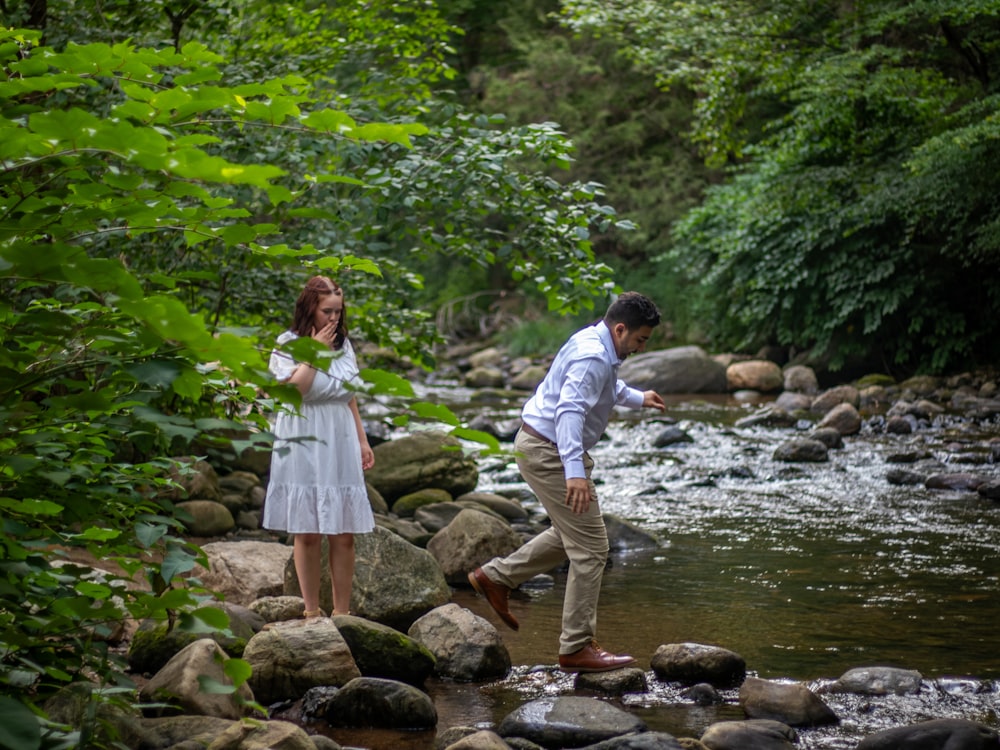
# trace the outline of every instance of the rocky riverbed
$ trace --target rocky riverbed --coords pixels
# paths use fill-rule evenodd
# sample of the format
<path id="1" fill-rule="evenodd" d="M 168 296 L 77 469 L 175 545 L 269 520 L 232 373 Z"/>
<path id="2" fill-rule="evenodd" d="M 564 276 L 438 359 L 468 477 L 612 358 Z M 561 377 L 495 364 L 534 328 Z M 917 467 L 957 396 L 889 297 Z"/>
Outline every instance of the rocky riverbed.
<path id="1" fill-rule="evenodd" d="M 1000 577 L 995 552 L 1000 530 L 996 494 L 1000 448 L 996 383 L 986 374 L 820 389 L 804 370 L 785 371 L 757 361 L 738 368 L 686 351 L 684 370 L 671 361 L 633 358 L 630 380 L 671 393 L 664 372 L 700 394 L 671 396 L 667 418 L 616 420 L 597 453 L 603 508 L 611 518 L 614 549 L 601 606 L 602 637 L 638 656 L 640 669 L 576 678 L 554 668 L 561 571 L 517 593 L 513 607 L 527 627 L 513 635 L 464 584 L 464 571 L 542 528 L 545 519 L 504 456 L 474 457 L 471 446 L 432 432 L 385 432 L 370 490 L 380 529 L 359 543 L 355 617 L 303 623 L 285 541 L 254 528 L 266 471 L 249 466 L 203 465 L 191 491 L 192 534 L 205 537 L 211 567 L 196 574 L 225 596 L 235 638 L 183 643 L 154 633 L 128 642 L 129 661 L 151 699 L 186 695 L 183 718 L 144 719 L 144 747 L 171 747 L 179 737 L 231 737 L 237 748 L 261 740 L 235 720 L 246 712 L 238 701 L 199 702 L 191 677 L 213 674 L 221 654 L 239 655 L 255 666 L 246 690 L 271 709 L 269 746 L 394 748 L 473 747 L 855 748 L 997 747 L 999 662 L 988 660 L 998 610 L 987 609 Z M 516 426 L 516 409 L 523 395 L 508 384 L 528 371 L 497 359 L 503 382 L 482 382 L 485 353 L 424 388 L 479 429 L 506 443 Z M 919 629 L 894 640 L 894 617 L 922 623 L 943 600 L 949 609 L 929 616 L 964 624 L 965 638 L 928 651 Z M 885 584 L 888 577 L 944 581 L 950 595 L 909 609 L 906 600 L 929 590 Z M 985 656 L 958 675 L 939 672 L 939 654 L 966 647 Z M 374 426 L 393 405 L 375 402 L 365 412 Z M 930 555 L 920 545 L 945 547 L 950 558 Z M 915 724 L 937 744 L 917 745 Z M 796 648 L 808 658 L 781 660 Z M 863 643 L 895 645 L 851 651 Z"/>

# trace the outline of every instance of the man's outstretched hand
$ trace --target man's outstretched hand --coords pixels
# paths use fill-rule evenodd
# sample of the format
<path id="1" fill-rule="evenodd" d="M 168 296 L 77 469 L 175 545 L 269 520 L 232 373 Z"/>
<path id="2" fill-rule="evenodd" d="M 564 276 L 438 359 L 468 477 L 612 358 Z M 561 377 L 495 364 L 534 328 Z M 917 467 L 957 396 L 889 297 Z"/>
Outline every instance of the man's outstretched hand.
<path id="1" fill-rule="evenodd" d="M 644 391 L 643 407 L 654 408 L 664 413 L 666 407 L 662 397 L 656 392 L 652 390 Z"/>

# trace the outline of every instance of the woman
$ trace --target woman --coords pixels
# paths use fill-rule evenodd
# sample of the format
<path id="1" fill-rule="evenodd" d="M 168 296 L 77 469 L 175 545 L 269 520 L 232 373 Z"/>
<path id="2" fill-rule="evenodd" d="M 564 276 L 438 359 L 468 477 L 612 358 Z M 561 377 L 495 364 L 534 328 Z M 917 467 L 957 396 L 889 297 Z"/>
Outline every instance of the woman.
<path id="1" fill-rule="evenodd" d="M 365 434 L 354 393 L 348 385 L 357 378 L 359 371 L 347 331 L 343 289 L 329 278 L 318 276 L 309 279 L 296 302 L 292 327 L 277 338 L 278 348 L 301 336 L 309 336 L 336 352 L 325 372 L 305 363 L 299 363 L 279 349 L 273 350 L 268 367 L 280 382 L 296 386 L 303 398 L 298 413 L 278 412 L 274 429 L 277 439 L 272 456 L 271 470 L 264 508 L 263 527 L 272 530 L 284 530 L 294 535 L 293 558 L 304 603 L 304 618 L 324 616 L 320 608 L 321 542 L 326 535 L 334 615 L 349 613 L 355 562 L 354 534 L 372 532 L 375 521 L 368 498 L 363 471 L 374 465 L 374 455 Z"/>

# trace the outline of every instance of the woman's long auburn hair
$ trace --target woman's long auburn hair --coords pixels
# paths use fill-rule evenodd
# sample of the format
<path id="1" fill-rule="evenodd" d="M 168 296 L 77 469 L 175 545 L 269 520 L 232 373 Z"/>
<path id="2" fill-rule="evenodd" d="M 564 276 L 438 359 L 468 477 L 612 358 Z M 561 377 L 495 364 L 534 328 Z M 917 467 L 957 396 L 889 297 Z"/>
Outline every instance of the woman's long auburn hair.
<path id="1" fill-rule="evenodd" d="M 332 294 L 343 296 L 343 289 L 330 278 L 322 276 L 314 276 L 308 280 L 296 302 L 293 321 L 291 331 L 300 336 L 311 336 L 314 323 L 315 314 L 323 298 Z M 348 334 L 346 323 L 347 307 L 345 300 L 333 344 L 335 350 L 341 349 Z"/>

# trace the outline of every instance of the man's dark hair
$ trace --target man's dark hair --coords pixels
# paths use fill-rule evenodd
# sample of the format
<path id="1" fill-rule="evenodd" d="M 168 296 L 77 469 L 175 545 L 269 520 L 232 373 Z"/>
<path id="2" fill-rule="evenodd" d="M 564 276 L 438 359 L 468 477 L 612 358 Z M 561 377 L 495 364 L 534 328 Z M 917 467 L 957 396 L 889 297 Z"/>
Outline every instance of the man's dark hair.
<path id="1" fill-rule="evenodd" d="M 660 321 L 660 312 L 651 299 L 637 292 L 623 292 L 609 307 L 606 312 L 604 318 L 605 323 L 610 327 L 618 323 L 624 323 L 628 330 L 635 330 L 643 326 L 655 327 Z"/>

